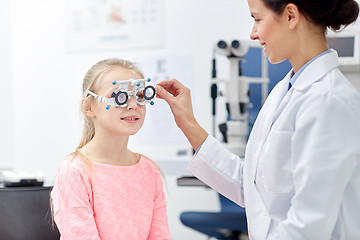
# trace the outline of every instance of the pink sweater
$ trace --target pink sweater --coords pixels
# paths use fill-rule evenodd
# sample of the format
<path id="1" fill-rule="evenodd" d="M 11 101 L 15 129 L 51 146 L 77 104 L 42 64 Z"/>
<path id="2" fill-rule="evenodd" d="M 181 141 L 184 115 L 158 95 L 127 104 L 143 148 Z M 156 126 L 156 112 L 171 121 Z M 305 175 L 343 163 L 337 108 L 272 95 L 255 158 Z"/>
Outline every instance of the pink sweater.
<path id="1" fill-rule="evenodd" d="M 118 166 L 102 164 L 93 162 L 93 169 L 90 173 L 86 174 L 84 165 L 78 157 L 69 157 L 61 163 L 51 196 L 53 201 L 55 222 L 61 234 L 61 240 L 85 240 L 124 240 L 160 240 L 171 239 L 166 214 L 166 204 L 161 175 L 158 169 L 146 158 L 142 156 L 137 164 L 130 166 Z"/>

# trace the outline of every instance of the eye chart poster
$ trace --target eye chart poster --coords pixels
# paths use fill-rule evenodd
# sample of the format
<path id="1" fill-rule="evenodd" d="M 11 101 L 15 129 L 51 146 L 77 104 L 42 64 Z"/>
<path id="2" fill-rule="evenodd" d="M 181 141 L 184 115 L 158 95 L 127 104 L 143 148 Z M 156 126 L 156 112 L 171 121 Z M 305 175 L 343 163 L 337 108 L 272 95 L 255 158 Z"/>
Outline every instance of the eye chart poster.
<path id="1" fill-rule="evenodd" d="M 155 102 L 154 106 L 148 105 L 147 108 L 146 119 L 142 128 L 136 138 L 137 143 L 148 144 L 150 138 L 152 143 L 178 143 L 187 142 L 182 132 L 176 125 L 169 106 L 164 100 L 155 98 L 154 101 Z M 191 88 L 193 69 L 193 65 L 192 56 L 188 55 L 164 55 L 162 56 L 151 56 L 139 58 L 138 65 L 147 77 L 151 77 L 151 85 L 155 86 L 159 82 L 165 79 L 175 78 L 187 87 Z"/>
<path id="2" fill-rule="evenodd" d="M 65 9 L 66 27 L 66 47 L 69 52 L 103 50 L 127 49 L 128 48 L 161 46 L 163 42 L 163 0 L 67 0 Z"/>

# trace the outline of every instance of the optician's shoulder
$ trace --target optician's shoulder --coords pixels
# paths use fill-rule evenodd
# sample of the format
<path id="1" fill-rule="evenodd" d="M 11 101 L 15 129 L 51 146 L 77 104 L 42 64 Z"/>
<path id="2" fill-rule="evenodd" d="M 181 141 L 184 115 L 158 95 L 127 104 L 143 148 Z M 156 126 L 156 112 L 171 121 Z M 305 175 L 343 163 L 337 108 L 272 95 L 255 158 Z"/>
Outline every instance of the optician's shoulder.
<path id="1" fill-rule="evenodd" d="M 354 108 L 354 111 L 359 112 L 360 108 L 360 93 L 355 87 L 343 74 L 337 67 L 327 73 L 323 78 L 318 81 L 318 84 L 314 83 L 314 88 L 311 93 L 315 95 L 326 96 L 331 96 L 335 99 L 341 101 L 348 106 Z"/>
<path id="2" fill-rule="evenodd" d="M 317 106 L 323 108 L 327 108 L 331 109 L 331 107 L 336 105 L 340 105 L 349 110 L 354 117 L 360 124 L 360 93 L 355 87 L 341 72 L 338 68 L 334 68 L 312 84 L 306 89 L 302 91 L 295 93 L 297 97 L 306 105 L 312 105 L 313 107 Z"/>

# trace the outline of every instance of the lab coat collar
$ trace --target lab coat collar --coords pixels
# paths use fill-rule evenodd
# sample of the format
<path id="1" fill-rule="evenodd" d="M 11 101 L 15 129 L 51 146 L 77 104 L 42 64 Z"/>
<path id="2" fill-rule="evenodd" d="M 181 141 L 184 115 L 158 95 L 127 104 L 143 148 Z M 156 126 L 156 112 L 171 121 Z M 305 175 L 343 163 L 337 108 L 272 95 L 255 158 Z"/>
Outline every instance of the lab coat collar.
<path id="1" fill-rule="evenodd" d="M 331 52 L 319 57 L 319 58 L 315 59 L 300 75 L 298 79 L 297 79 L 292 87 L 294 90 L 298 90 L 301 91 L 305 89 L 315 82 L 322 78 L 323 76 L 333 69 L 337 67 L 338 67 L 339 63 L 338 59 L 338 55 L 336 51 L 332 49 L 330 49 Z M 293 70 L 291 70 L 286 79 L 292 75 L 289 76 L 289 74 L 293 72 Z"/>

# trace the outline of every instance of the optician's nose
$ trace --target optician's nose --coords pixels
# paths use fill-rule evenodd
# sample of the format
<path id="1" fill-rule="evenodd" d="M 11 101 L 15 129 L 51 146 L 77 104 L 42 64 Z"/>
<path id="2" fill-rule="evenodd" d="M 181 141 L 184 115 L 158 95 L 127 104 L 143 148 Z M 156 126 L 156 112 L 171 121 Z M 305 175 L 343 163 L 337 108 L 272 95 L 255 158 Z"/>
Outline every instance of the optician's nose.
<path id="1" fill-rule="evenodd" d="M 253 40 L 257 40 L 258 39 L 257 28 L 255 25 L 256 24 L 254 24 L 251 31 L 250 35 L 250 39 Z"/>

